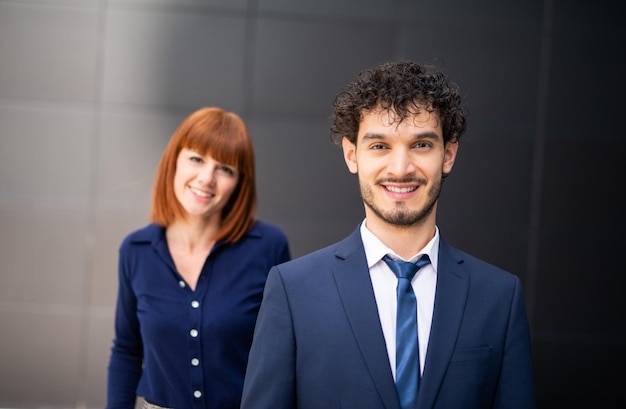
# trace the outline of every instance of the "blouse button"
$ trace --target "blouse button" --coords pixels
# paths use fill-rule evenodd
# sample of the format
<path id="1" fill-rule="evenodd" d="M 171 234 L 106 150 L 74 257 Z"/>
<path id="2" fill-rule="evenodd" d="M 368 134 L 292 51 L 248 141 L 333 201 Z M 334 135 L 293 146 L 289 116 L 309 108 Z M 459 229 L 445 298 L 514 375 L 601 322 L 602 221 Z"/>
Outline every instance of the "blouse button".
<path id="1" fill-rule="evenodd" d="M 194 366 L 198 366 L 199 364 L 199 359 L 195 358 L 194 357 L 191 361 L 191 364 Z"/>
<path id="2" fill-rule="evenodd" d="M 198 331 L 196 329 L 192 329 L 190 332 L 190 335 L 195 338 L 196 337 L 198 336 Z"/>
<path id="3" fill-rule="evenodd" d="M 194 397 L 196 398 L 200 398 L 202 395 L 201 391 L 197 390 L 195 391 L 194 392 Z"/>
<path id="4" fill-rule="evenodd" d="M 180 281 L 179 282 L 179 286 L 182 288 L 186 287 L 185 286 L 185 282 L 182 280 Z"/>
<path id="5" fill-rule="evenodd" d="M 191 306 L 194 308 L 198 308 L 199 306 L 199 302 L 195 300 L 191 302 Z"/>

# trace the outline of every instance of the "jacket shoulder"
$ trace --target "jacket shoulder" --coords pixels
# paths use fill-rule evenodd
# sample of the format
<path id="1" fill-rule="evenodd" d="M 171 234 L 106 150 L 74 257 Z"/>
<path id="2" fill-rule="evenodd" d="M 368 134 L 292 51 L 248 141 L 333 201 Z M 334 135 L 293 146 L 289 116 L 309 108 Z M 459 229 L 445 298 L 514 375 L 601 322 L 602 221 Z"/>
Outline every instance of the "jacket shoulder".
<path id="1" fill-rule="evenodd" d="M 331 270 L 339 260 L 344 260 L 356 256 L 361 256 L 365 261 L 365 254 L 358 229 L 354 232 L 342 240 L 299 257 L 282 264 L 279 269 L 281 273 L 292 274 L 299 272 L 303 274 L 312 270 L 318 272 Z"/>
<path id="2" fill-rule="evenodd" d="M 440 253 L 439 255 L 440 263 L 452 260 L 452 265 L 456 264 L 458 268 L 465 272 L 475 280 L 485 280 L 493 284 L 499 282 L 511 284 L 519 279 L 516 275 L 487 261 L 450 245 L 442 240 L 440 246 Z M 454 266 L 452 269 L 456 269 Z"/>

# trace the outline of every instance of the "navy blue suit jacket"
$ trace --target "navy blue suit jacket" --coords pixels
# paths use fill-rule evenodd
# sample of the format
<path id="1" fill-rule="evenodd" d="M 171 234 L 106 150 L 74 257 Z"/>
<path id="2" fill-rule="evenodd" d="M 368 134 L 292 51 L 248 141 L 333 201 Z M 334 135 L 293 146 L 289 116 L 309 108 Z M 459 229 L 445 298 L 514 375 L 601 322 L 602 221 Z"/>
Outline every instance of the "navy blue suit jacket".
<path id="1" fill-rule="evenodd" d="M 272 268 L 269 274 L 255 332 L 244 385 L 242 409 L 334 409 L 400 409 L 360 233 L 358 228 L 349 237 L 329 247 Z M 483 408 L 535 408 L 535 401 L 531 370 L 529 327 L 520 280 L 515 276 L 477 259 L 448 245 L 441 238 L 433 320 L 424 370 L 419 390 L 418 408 L 462 409 Z"/>

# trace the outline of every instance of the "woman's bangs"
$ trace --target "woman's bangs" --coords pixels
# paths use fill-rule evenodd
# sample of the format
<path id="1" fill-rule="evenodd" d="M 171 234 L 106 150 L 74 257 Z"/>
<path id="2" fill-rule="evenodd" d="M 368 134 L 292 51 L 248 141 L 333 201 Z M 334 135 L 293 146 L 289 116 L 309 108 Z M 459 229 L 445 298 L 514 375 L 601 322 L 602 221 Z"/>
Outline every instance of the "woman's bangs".
<path id="1" fill-rule="evenodd" d="M 202 132 L 195 132 L 192 129 L 187 136 L 187 141 L 182 145 L 189 149 L 210 156 L 218 162 L 234 167 L 240 170 L 243 157 L 243 152 L 244 148 L 243 143 L 244 139 L 240 134 L 231 132 L 229 133 L 222 129 L 214 128 L 210 129 L 206 129 Z"/>

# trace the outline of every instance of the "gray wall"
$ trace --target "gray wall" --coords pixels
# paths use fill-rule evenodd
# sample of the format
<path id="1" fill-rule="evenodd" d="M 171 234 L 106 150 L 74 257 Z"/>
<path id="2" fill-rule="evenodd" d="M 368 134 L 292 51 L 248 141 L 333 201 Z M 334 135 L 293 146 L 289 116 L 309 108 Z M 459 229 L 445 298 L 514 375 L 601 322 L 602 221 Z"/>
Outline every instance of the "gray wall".
<path id="1" fill-rule="evenodd" d="M 623 114 L 625 39 L 616 1 L 497 0 L 463 1 L 305 0 L 0 0 L 0 360 L 0 407 L 47 408 L 98 408 L 105 403 L 106 367 L 113 334 L 117 249 L 124 235 L 146 223 L 153 173 L 168 138 L 185 115 L 202 106 L 217 105 L 240 113 L 250 126 L 256 148 L 261 218 L 278 224 L 289 234 L 294 257 L 335 241 L 352 231 L 364 215 L 356 184 L 343 165 L 339 149 L 329 144 L 328 123 L 332 98 L 357 71 L 387 60 L 443 60 L 451 77 L 460 85 L 470 107 L 470 122 L 455 170 L 446 183 L 440 207 L 440 228 L 449 242 L 519 275 L 524 283 L 531 318 L 539 408 L 579 407 L 592 402 L 599 408 L 617 395 L 619 378 L 608 369 L 625 367 L 624 268 L 618 264 L 625 203 L 621 195 L 624 145 Z"/>

